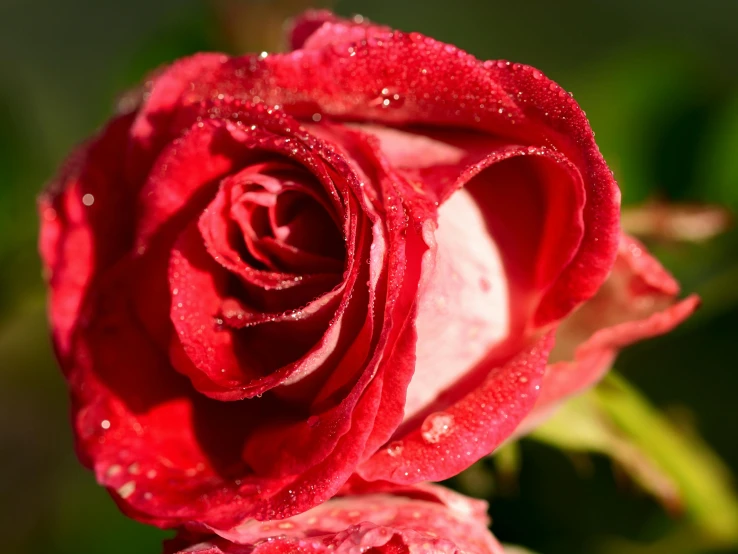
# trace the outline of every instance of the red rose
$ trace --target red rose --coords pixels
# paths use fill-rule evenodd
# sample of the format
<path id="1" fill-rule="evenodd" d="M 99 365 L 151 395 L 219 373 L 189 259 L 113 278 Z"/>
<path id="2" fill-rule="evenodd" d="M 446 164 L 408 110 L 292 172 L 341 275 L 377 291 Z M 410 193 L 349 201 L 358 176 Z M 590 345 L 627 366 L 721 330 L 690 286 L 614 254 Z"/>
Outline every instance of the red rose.
<path id="1" fill-rule="evenodd" d="M 302 553 L 306 554 L 367 552 L 371 554 L 400 554 L 408 552 L 450 554 L 461 552 L 480 554 L 503 554 L 503 549 L 488 530 L 487 506 L 485 502 L 469 498 L 438 486 L 425 485 L 396 491 L 391 493 L 368 494 L 335 498 L 302 514 L 281 521 L 262 523 L 251 520 L 231 530 L 219 532 L 220 537 L 184 536 L 170 542 L 167 552 L 195 552 L 203 554 L 241 554 Z"/>
<path id="2" fill-rule="evenodd" d="M 534 419 L 561 397 L 595 380 L 622 344 L 669 328 L 686 315 L 692 305 L 649 316 L 669 304 L 676 289 L 653 261 L 626 248 L 624 261 L 594 305 L 565 318 L 597 292 L 614 265 L 619 239 L 619 191 L 598 150 L 584 114 L 569 95 L 533 68 L 506 62 L 481 62 L 456 48 L 416 34 L 405 34 L 320 13 L 305 16 L 293 29 L 291 54 L 232 57 L 206 53 L 176 62 L 149 80 L 138 106 L 114 118 L 98 136 L 77 150 L 41 202 L 41 250 L 51 283 L 50 314 L 56 350 L 70 387 L 78 453 L 129 516 L 165 527 L 194 521 L 224 530 L 247 518 L 278 520 L 302 512 L 332 497 L 353 473 L 366 480 L 406 484 L 447 478 L 484 456 L 511 435 L 541 397 Z M 564 345 L 557 359 L 576 361 L 545 368 L 557 326 L 561 335 L 570 328 L 580 349 Z M 590 332 L 617 323 L 614 331 Z"/>

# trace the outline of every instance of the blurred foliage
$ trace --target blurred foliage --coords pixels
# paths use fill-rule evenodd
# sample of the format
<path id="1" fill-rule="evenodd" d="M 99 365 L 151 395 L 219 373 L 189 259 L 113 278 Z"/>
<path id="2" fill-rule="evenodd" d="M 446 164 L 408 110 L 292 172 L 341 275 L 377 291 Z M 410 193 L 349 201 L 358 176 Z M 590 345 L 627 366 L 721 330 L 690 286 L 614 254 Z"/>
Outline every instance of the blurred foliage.
<path id="1" fill-rule="evenodd" d="M 691 528 L 694 545 L 724 547 L 738 546 L 738 502 L 733 491 L 730 474 L 713 452 L 688 428 L 678 426 L 668 420 L 613 371 L 594 389 L 569 401 L 550 419 L 532 433 L 530 437 L 567 451 L 600 453 L 610 457 L 645 490 L 652 494 L 673 514 L 684 517 L 684 523 L 679 533 L 680 538 L 686 529 Z M 672 550 L 673 554 L 695 552 L 694 546 L 683 545 L 677 550 Z"/>
<path id="2" fill-rule="evenodd" d="M 505 550 L 505 554 L 536 554 L 531 551 L 518 546 L 513 545 L 509 545 L 505 544 L 507 545 L 503 545 Z"/>
<path id="3" fill-rule="evenodd" d="M 65 387 L 52 359 L 45 328 L 44 295 L 36 252 L 35 196 L 69 150 L 104 121 L 118 96 L 152 69 L 175 58 L 201 50 L 273 49 L 278 21 L 259 26 L 264 8 L 279 0 L 127 0 L 1 0 L 0 5 L 0 264 L 0 447 L 0 531 L 6 551 L 15 553 L 158 552 L 164 532 L 127 521 L 75 460 L 65 412 Z M 594 398 L 599 415 L 618 433 L 594 440 L 589 446 L 570 444 L 567 456 L 540 441 L 527 439 L 478 464 L 452 482 L 458 489 L 490 499 L 495 531 L 501 539 L 544 553 L 660 554 L 709 552 L 693 522 L 723 526 L 731 512 L 714 488 L 722 476 L 691 437 L 698 432 L 735 473 L 737 468 L 735 338 L 738 327 L 738 231 L 731 230 L 705 243 L 683 243 L 655 233 L 646 237 L 649 245 L 682 282 L 684 290 L 701 293 L 704 303 L 697 316 L 672 334 L 631 347 L 618 360 L 620 370 L 658 409 L 681 422 L 676 427 L 616 380 L 567 408 L 591 410 Z M 505 58 L 535 65 L 571 91 L 589 115 L 603 153 L 618 177 L 626 205 L 654 202 L 707 203 L 738 209 L 738 3 L 733 0 L 663 0 L 490 2 L 486 0 L 425 0 L 422 4 L 389 0 L 341 0 L 334 6 L 340 14 L 358 13 L 404 30 L 416 30 L 456 44 L 483 58 Z M 668 482 L 682 493 L 686 516 L 666 512 L 653 495 L 642 494 L 610 466 L 611 455 L 625 468 L 642 454 L 652 467 L 634 479 L 644 481 L 652 468 L 668 474 Z M 630 455 L 613 450 L 613 435 L 622 448 L 623 433 L 632 440 Z M 278 1 L 293 9 L 303 1 Z"/>

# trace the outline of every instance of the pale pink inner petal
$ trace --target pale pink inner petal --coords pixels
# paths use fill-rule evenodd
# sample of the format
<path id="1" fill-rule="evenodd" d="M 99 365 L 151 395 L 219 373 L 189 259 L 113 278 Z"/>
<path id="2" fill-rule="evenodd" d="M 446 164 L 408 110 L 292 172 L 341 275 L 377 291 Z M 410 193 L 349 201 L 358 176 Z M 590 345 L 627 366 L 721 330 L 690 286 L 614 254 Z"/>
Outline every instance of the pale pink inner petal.
<path id="1" fill-rule="evenodd" d="M 509 329 L 509 290 L 501 255 L 487 227 L 484 216 L 472 196 L 465 188 L 453 194 L 439 209 L 438 229 L 436 233 L 437 251 L 434 268 L 428 268 L 430 278 L 421 294 L 416 324 L 418 333 L 416 370 L 407 392 L 405 419 L 409 419 L 432 403 L 440 393 L 452 385 L 486 356 L 489 351 L 507 337 Z"/>

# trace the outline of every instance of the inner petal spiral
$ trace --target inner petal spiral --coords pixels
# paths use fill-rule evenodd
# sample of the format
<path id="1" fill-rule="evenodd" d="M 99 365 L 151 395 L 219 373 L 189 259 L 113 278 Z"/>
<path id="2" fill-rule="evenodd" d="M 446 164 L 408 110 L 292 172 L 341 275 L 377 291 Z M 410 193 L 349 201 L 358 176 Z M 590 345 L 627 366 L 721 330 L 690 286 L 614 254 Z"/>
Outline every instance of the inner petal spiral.
<path id="1" fill-rule="evenodd" d="M 256 269 L 285 273 L 303 274 L 316 273 L 339 273 L 343 266 L 345 252 L 339 221 L 313 177 L 303 169 L 286 164 L 272 162 L 249 167 L 230 179 L 229 185 L 230 213 L 230 236 L 245 261 Z"/>
<path id="2" fill-rule="evenodd" d="M 291 375 L 311 373 L 311 369 L 303 366 L 317 363 L 311 353 L 320 348 L 327 330 L 338 309 L 345 288 L 343 278 L 346 255 L 341 209 L 325 190 L 322 181 L 293 161 L 267 158 L 223 179 L 214 199 L 180 236 L 170 260 L 171 319 L 178 334 L 170 346 L 170 360 L 179 371 L 189 376 L 200 392 L 224 400 L 254 396 L 272 388 Z M 265 344 L 283 344 L 281 348 L 263 348 Z"/>

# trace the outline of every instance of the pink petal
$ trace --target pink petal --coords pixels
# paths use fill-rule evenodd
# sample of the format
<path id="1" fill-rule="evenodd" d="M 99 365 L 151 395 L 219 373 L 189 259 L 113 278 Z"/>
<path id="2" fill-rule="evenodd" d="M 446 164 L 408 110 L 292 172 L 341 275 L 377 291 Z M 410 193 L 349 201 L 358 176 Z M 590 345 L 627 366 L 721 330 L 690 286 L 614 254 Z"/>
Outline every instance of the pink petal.
<path id="1" fill-rule="evenodd" d="M 441 553 L 474 552 L 482 554 L 502 554 L 502 549 L 487 528 L 486 503 L 468 498 L 437 486 L 425 486 L 378 493 L 367 493 L 333 499 L 305 513 L 282 521 L 260 522 L 247 521 L 227 531 L 216 531 L 221 538 L 211 538 L 196 548 L 216 548 L 213 552 L 238 553 L 243 546 L 255 547 L 254 552 L 261 552 L 261 545 L 271 545 L 263 552 L 330 552 L 349 553 L 358 550 L 377 554 L 437 552 Z M 196 542 L 199 538 L 183 536 L 180 542 Z"/>
<path id="2" fill-rule="evenodd" d="M 557 332 L 556 344 L 542 384 L 541 395 L 534 410 L 521 425 L 515 434 L 523 434 L 545 419 L 567 397 L 580 392 L 597 383 L 610 368 L 619 350 L 632 343 L 669 332 L 690 316 L 699 305 L 699 299 L 693 295 L 681 301 L 675 301 L 680 288 L 675 280 L 647 251 L 643 245 L 627 235 L 622 235 L 616 264 L 607 282 L 596 295 L 562 323 Z"/>

